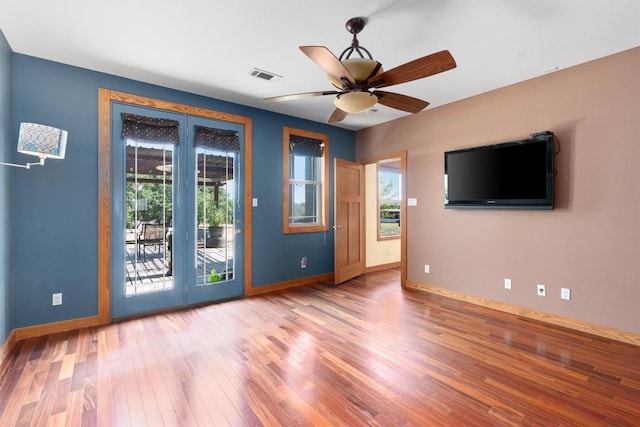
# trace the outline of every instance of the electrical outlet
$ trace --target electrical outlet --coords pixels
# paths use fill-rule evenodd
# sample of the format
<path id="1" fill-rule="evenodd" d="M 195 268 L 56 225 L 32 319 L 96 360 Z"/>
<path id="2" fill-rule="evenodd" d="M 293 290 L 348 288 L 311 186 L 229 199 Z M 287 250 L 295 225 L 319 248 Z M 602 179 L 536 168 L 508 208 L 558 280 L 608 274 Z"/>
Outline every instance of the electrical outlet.
<path id="1" fill-rule="evenodd" d="M 571 290 L 568 288 L 561 288 L 561 299 L 566 300 L 570 300 L 571 298 Z"/>
<path id="2" fill-rule="evenodd" d="M 504 281 L 504 288 L 507 289 L 511 289 L 511 279 L 509 278 L 505 278 Z"/>
<path id="3" fill-rule="evenodd" d="M 301 259 L 301 263 L 300 265 L 301 269 L 305 269 L 307 266 L 307 257 L 305 256 L 304 255 Z"/>
<path id="4" fill-rule="evenodd" d="M 541 284 L 537 284 L 537 295 L 540 296 L 546 296 L 546 289 L 545 285 Z"/>
<path id="5" fill-rule="evenodd" d="M 56 293 L 52 294 L 52 306 L 55 306 L 62 305 L 62 293 Z"/>
<path id="6" fill-rule="evenodd" d="M 425 264 L 424 268 L 424 272 L 426 273 L 430 273 L 430 266 L 427 264 Z"/>

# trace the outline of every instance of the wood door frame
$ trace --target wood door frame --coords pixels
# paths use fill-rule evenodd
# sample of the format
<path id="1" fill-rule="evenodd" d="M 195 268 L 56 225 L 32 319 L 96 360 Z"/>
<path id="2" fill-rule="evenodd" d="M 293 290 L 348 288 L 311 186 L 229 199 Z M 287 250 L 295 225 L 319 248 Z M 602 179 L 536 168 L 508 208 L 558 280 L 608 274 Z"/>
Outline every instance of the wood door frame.
<path id="1" fill-rule="evenodd" d="M 244 242 L 244 294 L 248 295 L 251 288 L 252 218 L 251 202 L 252 189 L 252 119 L 248 117 L 211 110 L 204 108 L 146 97 L 107 89 L 99 88 L 98 93 L 98 324 L 108 324 L 111 320 L 111 207 L 112 203 L 111 172 L 111 104 L 115 102 L 197 116 L 244 125 L 244 216 L 243 220 Z"/>
<path id="2" fill-rule="evenodd" d="M 396 159 L 396 158 L 400 159 L 401 187 L 401 201 L 400 224 L 400 235 L 401 257 L 400 263 L 401 271 L 401 285 L 406 287 L 407 279 L 407 236 L 406 238 L 407 227 L 407 154 L 406 150 L 397 152 L 387 153 L 377 156 L 360 159 L 357 161 L 363 165 L 372 164 L 376 164 L 382 160 Z M 365 203 L 365 209 L 370 209 L 368 203 Z"/>

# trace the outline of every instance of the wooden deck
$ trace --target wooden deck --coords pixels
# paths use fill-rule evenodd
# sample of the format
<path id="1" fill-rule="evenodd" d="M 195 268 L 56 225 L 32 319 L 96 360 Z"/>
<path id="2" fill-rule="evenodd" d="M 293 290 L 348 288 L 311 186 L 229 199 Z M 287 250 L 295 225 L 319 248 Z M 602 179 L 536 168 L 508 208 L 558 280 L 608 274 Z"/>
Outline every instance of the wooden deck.
<path id="1" fill-rule="evenodd" d="M 170 254 L 165 245 L 153 246 L 147 246 L 139 249 L 135 243 L 129 243 L 126 249 L 126 296 L 164 290 L 173 289 L 173 277 L 170 271 Z M 233 249 L 232 242 L 229 242 L 226 247 L 214 248 L 199 247 L 197 250 L 196 277 L 207 276 L 212 268 L 218 272 L 224 272 L 233 265 Z"/>

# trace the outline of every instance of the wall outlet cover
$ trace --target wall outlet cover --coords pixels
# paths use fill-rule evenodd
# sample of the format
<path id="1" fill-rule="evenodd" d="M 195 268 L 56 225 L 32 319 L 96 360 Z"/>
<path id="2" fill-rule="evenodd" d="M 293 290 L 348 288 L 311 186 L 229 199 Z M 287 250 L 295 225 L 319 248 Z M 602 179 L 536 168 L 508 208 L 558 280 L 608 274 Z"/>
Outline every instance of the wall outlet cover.
<path id="1" fill-rule="evenodd" d="M 62 293 L 56 293 L 52 294 L 52 305 L 55 306 L 62 305 Z"/>
<path id="2" fill-rule="evenodd" d="M 546 289 L 545 285 L 539 284 L 537 286 L 537 295 L 540 296 L 546 296 Z"/>

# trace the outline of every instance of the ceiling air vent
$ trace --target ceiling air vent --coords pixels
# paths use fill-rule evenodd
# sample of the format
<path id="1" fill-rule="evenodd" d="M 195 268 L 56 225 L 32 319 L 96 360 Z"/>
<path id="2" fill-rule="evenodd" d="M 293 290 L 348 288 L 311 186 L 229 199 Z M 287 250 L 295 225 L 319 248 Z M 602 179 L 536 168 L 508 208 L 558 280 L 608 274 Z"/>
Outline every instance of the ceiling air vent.
<path id="1" fill-rule="evenodd" d="M 261 79 L 272 82 L 276 82 L 282 78 L 282 76 L 266 71 L 256 68 L 255 68 L 251 71 L 250 75 L 255 77 Z"/>

